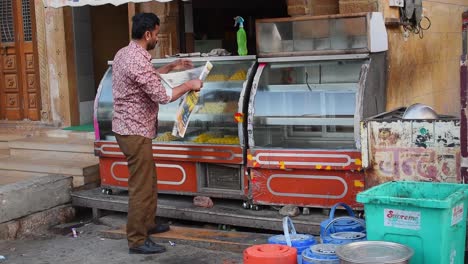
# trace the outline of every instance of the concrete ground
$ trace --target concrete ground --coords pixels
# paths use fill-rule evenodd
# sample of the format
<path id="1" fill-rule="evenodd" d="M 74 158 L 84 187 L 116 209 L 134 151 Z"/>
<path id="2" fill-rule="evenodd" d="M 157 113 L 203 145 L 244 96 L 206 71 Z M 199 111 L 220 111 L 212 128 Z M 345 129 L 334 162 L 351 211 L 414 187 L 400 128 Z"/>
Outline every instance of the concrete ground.
<path id="1" fill-rule="evenodd" d="M 164 253 L 151 255 L 132 255 L 128 254 L 127 240 L 123 239 L 117 240 L 103 238 L 101 231 L 112 229 L 122 224 L 125 220 L 121 218 L 110 218 L 104 218 L 103 223 L 97 224 L 91 222 L 76 229 L 78 233 L 78 237 L 74 238 L 70 233 L 70 228 L 63 228 L 60 235 L 57 230 L 51 230 L 41 234 L 37 234 L 27 239 L 12 241 L 0 241 L 0 263 L 17 264 L 49 264 L 59 263 L 82 264 L 105 264 L 144 263 L 179 264 L 187 263 L 194 264 L 235 264 L 242 263 L 242 254 L 225 251 L 214 251 L 196 247 L 189 244 L 183 244 L 179 243 L 172 247 L 168 242 L 154 241 L 165 245 L 168 250 Z M 6 257 L 3 261 L 1 256 Z"/>

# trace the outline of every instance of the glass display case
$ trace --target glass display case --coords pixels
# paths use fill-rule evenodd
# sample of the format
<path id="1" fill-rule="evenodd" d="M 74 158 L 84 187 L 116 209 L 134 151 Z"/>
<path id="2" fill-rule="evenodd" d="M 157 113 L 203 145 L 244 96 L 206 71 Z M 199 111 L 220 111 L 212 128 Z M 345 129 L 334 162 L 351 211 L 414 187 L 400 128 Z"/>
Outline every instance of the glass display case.
<path id="1" fill-rule="evenodd" d="M 385 98 L 387 36 L 382 13 L 358 13 L 358 14 L 261 19 L 256 21 L 257 34 L 258 68 L 253 81 L 248 105 L 247 132 L 248 139 L 247 164 L 250 175 L 249 202 L 253 204 L 270 205 L 280 205 L 293 204 L 298 206 L 328 208 L 339 202 L 344 202 L 354 208 L 361 208 L 354 196 L 365 188 L 365 176 L 362 170 L 360 131 L 360 121 L 385 109 Z"/>
<path id="2" fill-rule="evenodd" d="M 250 73 L 255 71 L 256 60 L 255 56 L 231 57 L 217 57 L 191 58 L 195 67 L 202 66 L 209 60 L 214 66 L 203 85 L 198 102 L 193 112 L 184 138 L 172 137 L 172 132 L 176 114 L 181 98 L 168 104 L 159 106 L 158 125 L 157 136 L 153 141 L 157 143 L 169 142 L 174 143 L 241 145 L 243 133 L 242 119 L 236 118 L 236 114 L 243 112 L 244 100 L 243 94 L 245 89 L 251 86 L 247 79 Z M 111 128 L 112 112 L 112 62 L 102 80 L 96 114 L 99 126 L 99 135 L 101 139 L 113 140 L 114 138 Z M 172 59 L 153 60 L 154 67 L 158 68 L 172 61 Z"/>
<path id="3" fill-rule="evenodd" d="M 252 90 L 250 112 L 252 136 L 250 143 L 250 147 L 271 148 L 288 148 L 319 149 L 355 148 L 354 135 L 354 119 L 356 108 L 356 95 L 358 91 L 361 66 L 366 63 L 368 59 L 349 59 L 298 61 L 291 59 L 291 61 L 265 63 L 255 90 Z"/>
<path id="4" fill-rule="evenodd" d="M 177 138 L 172 136 L 177 110 L 181 99 L 165 105 L 159 104 L 158 122 L 157 126 L 158 132 L 152 144 L 153 158 L 156 165 L 155 169 L 158 176 L 158 191 L 173 194 L 200 195 L 215 197 L 238 199 L 245 197 L 244 163 L 246 150 L 243 138 L 246 127 L 243 115 L 246 110 L 246 99 L 250 93 L 250 89 L 257 63 L 255 56 L 228 56 L 224 57 L 203 57 L 191 58 L 195 67 L 204 66 L 208 60 L 214 65 L 199 94 L 199 101 L 194 109 L 184 138 Z M 112 111 L 113 107 L 112 88 L 112 62 L 102 80 L 95 101 L 95 128 L 96 132 L 95 153 L 99 158 L 100 164 L 101 186 L 105 188 L 127 189 L 128 185 L 128 171 L 125 158 L 118 145 L 112 132 Z M 176 59 L 160 59 L 152 61 L 156 69 Z"/>

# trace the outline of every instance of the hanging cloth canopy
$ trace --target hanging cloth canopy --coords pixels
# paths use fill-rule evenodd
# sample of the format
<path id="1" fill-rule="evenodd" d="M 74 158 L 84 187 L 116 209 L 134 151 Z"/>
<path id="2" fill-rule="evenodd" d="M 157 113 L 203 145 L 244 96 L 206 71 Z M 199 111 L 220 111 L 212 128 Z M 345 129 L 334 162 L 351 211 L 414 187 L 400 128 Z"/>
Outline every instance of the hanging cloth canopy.
<path id="1" fill-rule="evenodd" d="M 154 1 L 163 2 L 169 2 L 173 0 L 43 0 L 44 2 L 45 7 L 50 7 L 57 8 L 66 6 L 70 6 L 75 7 L 89 5 L 95 6 L 99 5 L 112 4 L 116 6 L 118 5 L 125 4 L 131 2 L 135 3 L 148 2 Z"/>

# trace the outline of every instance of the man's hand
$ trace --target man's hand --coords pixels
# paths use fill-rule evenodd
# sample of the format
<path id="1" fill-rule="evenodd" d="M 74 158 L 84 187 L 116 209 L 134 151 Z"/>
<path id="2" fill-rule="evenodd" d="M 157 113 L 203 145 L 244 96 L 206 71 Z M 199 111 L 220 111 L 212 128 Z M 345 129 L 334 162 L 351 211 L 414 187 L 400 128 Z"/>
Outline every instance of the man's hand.
<path id="1" fill-rule="evenodd" d="M 190 91 L 200 91 L 200 90 L 203 86 L 203 82 L 200 80 L 196 79 L 185 82 L 181 85 L 176 87 L 172 89 L 172 97 L 171 102 L 175 101 L 176 100 L 185 94 Z"/>
<path id="2" fill-rule="evenodd" d="M 186 86 L 190 88 L 190 90 L 195 91 L 199 91 L 203 86 L 203 82 L 201 80 L 195 79 L 193 80 L 187 81 L 185 84 Z"/>
<path id="3" fill-rule="evenodd" d="M 175 61 L 171 63 L 170 64 L 171 68 L 172 66 L 172 70 L 185 70 L 193 68 L 193 66 L 192 61 L 191 61 L 187 59 L 179 59 Z"/>

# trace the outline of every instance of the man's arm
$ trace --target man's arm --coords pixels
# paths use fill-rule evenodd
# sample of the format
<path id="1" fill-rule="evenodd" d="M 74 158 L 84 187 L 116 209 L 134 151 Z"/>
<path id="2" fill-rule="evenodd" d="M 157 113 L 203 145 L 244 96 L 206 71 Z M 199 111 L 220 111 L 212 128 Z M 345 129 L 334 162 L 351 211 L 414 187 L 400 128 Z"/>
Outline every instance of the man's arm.
<path id="1" fill-rule="evenodd" d="M 186 93 L 190 91 L 198 91 L 202 88 L 203 84 L 201 80 L 191 80 L 184 83 L 183 84 L 172 89 L 172 97 L 170 102 L 172 102 L 176 100 L 182 96 Z"/>
<path id="2" fill-rule="evenodd" d="M 186 59 L 179 59 L 175 61 L 157 69 L 157 72 L 161 74 L 165 74 L 174 70 L 184 70 L 193 68 L 193 65 L 191 61 Z"/>
<path id="3" fill-rule="evenodd" d="M 150 97 L 152 101 L 162 104 L 166 104 L 176 100 L 189 91 L 199 91 L 203 85 L 202 81 L 198 80 L 190 80 L 181 85 L 171 89 L 170 88 L 166 89 L 162 84 L 160 78 L 157 74 L 151 63 L 143 63 L 139 65 L 132 65 L 131 70 L 135 77 L 136 82 L 140 84 L 143 91 Z"/>

